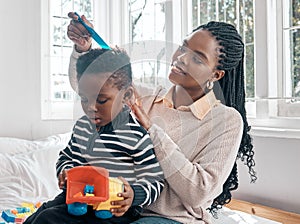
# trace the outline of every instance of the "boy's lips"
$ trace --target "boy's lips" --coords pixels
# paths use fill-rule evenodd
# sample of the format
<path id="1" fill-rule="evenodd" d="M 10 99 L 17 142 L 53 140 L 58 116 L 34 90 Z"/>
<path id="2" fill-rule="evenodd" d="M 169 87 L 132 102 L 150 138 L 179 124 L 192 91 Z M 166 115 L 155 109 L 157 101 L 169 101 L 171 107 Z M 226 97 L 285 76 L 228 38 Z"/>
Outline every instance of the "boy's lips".
<path id="1" fill-rule="evenodd" d="M 101 122 L 101 119 L 99 118 L 90 118 L 92 117 L 89 118 L 92 123 L 97 124 Z"/>

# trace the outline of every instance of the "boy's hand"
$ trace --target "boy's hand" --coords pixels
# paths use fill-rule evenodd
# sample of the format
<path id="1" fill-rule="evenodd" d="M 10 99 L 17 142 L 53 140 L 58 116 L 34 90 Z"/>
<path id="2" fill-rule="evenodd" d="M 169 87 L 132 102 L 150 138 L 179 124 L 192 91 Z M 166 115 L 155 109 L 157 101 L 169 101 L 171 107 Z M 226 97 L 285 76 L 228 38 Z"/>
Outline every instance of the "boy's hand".
<path id="1" fill-rule="evenodd" d="M 124 192 L 118 193 L 118 196 L 124 198 L 124 200 L 118 201 L 112 201 L 111 204 L 114 205 L 118 205 L 122 207 L 118 208 L 115 208 L 111 209 L 112 214 L 118 217 L 122 216 L 131 206 L 134 198 L 134 192 L 130 185 L 123 177 L 119 177 L 119 179 L 123 182 L 124 186 Z"/>
<path id="2" fill-rule="evenodd" d="M 67 35 L 69 38 L 69 39 L 73 41 L 75 45 L 75 49 L 79 52 L 84 52 L 88 51 L 91 47 L 92 42 L 92 38 L 91 38 L 89 33 L 83 25 L 79 22 L 78 23 L 78 18 L 75 14 L 74 12 L 69 12 L 68 15 L 68 17 L 72 19 L 70 22 L 70 24 L 68 26 Z M 92 24 L 88 21 L 84 15 L 81 16 L 81 17 L 84 22 L 89 26 L 93 28 L 93 24 Z"/>
<path id="3" fill-rule="evenodd" d="M 64 170 L 59 174 L 58 179 L 58 184 L 60 189 L 62 189 L 66 186 L 67 176 L 67 170 Z"/>

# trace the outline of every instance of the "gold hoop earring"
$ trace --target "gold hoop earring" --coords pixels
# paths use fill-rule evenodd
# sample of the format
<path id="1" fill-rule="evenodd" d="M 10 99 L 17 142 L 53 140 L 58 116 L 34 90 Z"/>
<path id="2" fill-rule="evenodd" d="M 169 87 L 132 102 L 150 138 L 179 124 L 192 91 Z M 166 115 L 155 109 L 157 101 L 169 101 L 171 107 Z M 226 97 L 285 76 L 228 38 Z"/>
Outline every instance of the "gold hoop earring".
<path id="1" fill-rule="evenodd" d="M 206 86 L 208 90 L 209 90 L 213 89 L 214 83 L 213 81 L 207 81 L 207 82 Z"/>

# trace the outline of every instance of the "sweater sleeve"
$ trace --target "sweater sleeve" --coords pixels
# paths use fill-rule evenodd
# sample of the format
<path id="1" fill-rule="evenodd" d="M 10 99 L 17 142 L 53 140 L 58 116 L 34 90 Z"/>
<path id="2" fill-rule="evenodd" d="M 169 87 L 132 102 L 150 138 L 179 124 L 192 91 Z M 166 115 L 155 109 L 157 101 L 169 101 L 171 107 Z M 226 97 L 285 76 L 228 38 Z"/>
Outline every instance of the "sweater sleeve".
<path id="1" fill-rule="evenodd" d="M 193 158 L 191 162 L 182 151 L 186 152 L 193 149 L 182 149 L 158 126 L 153 124 L 148 131 L 155 146 L 155 153 L 164 173 L 164 175 L 169 185 L 175 192 L 183 203 L 192 207 L 197 208 L 218 196 L 222 191 L 223 184 L 226 180 L 230 173 L 236 158 L 242 135 L 243 125 L 242 120 L 238 112 L 234 111 L 233 116 L 223 121 L 223 128 L 220 128 L 215 125 L 213 128 L 214 136 L 207 140 L 205 148 L 201 149 L 196 147 L 197 153 Z M 197 142 L 204 141 L 204 139 L 198 139 Z"/>
<path id="2" fill-rule="evenodd" d="M 77 164 L 73 159 L 73 151 L 75 146 L 74 145 L 74 141 L 76 141 L 74 137 L 74 133 L 73 132 L 70 140 L 66 148 L 61 151 L 60 151 L 58 160 L 56 164 L 56 171 L 57 177 L 63 170 L 70 169 L 76 166 Z"/>
<path id="3" fill-rule="evenodd" d="M 74 44 L 72 53 L 70 57 L 69 68 L 69 79 L 71 86 L 75 92 L 78 92 L 78 84 L 77 77 L 76 64 L 79 57 L 87 52 L 80 53 L 76 51 L 75 46 Z"/>
<path id="4" fill-rule="evenodd" d="M 137 181 L 131 185 L 134 192 L 134 199 L 132 205 L 134 206 L 138 205 L 143 206 L 152 204 L 159 196 L 163 188 L 164 184 L 164 178 L 162 170 L 155 156 L 152 142 L 150 138 L 149 134 L 146 134 L 138 141 L 136 146 L 137 150 L 135 150 L 133 156 L 135 169 L 135 173 Z"/>

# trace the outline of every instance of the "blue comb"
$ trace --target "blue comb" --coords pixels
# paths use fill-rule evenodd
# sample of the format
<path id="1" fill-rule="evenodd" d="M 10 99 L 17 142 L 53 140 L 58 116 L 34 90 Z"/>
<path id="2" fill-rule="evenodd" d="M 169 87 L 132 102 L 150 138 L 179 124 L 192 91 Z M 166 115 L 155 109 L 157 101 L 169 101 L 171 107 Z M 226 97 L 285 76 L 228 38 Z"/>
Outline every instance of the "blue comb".
<path id="1" fill-rule="evenodd" d="M 81 18 L 77 12 L 75 12 L 75 14 L 78 18 L 78 20 L 87 30 L 90 34 L 93 39 L 99 44 L 101 48 L 111 50 L 111 49 L 104 41 L 95 31 L 95 30 L 87 25 Z"/>

